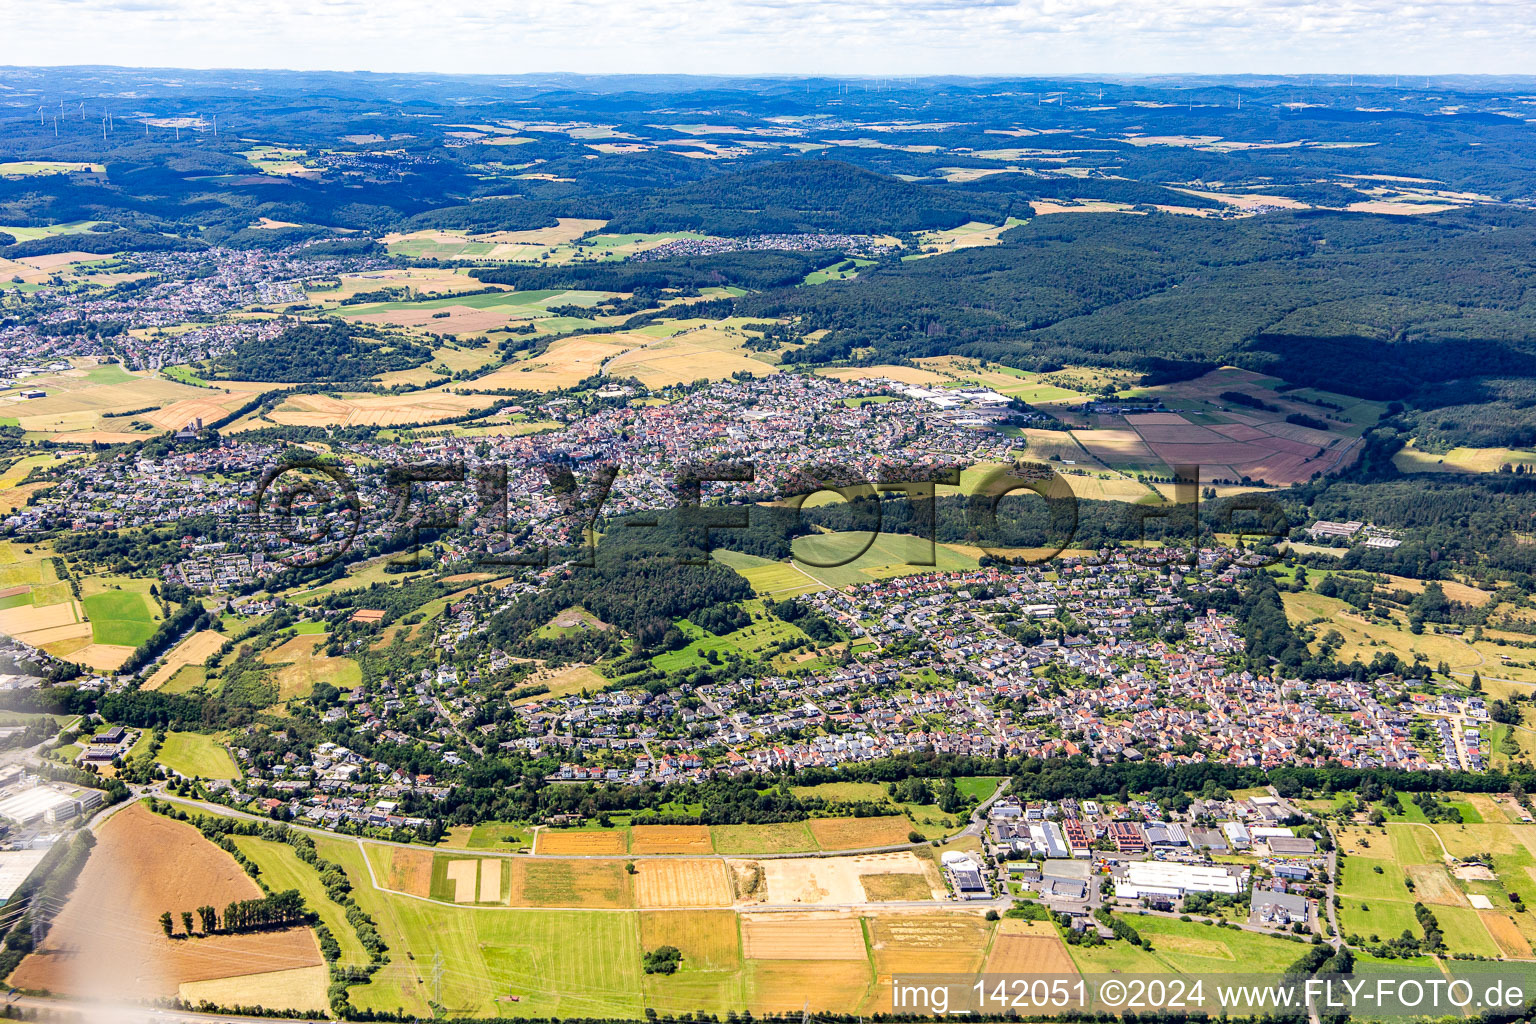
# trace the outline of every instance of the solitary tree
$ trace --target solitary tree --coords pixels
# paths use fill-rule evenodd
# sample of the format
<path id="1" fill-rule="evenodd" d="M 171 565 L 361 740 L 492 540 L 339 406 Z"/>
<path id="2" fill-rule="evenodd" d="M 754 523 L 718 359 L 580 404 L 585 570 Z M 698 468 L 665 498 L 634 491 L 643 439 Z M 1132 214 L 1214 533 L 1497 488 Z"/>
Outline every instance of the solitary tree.
<path id="1" fill-rule="evenodd" d="M 160 917 L 160 923 L 166 936 L 169 937 L 173 936 L 174 927 L 172 915 L 169 911 L 164 911 Z"/>
<path id="2" fill-rule="evenodd" d="M 188 911 L 182 911 L 181 918 L 185 933 L 190 937 L 193 932 L 193 924 L 194 916 L 192 912 Z"/>

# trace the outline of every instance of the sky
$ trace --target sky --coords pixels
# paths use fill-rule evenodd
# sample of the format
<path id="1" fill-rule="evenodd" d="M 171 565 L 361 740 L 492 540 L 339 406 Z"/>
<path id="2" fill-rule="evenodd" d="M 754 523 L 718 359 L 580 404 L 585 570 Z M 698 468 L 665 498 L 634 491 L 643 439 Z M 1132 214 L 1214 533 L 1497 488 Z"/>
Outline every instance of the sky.
<path id="1" fill-rule="evenodd" d="M 525 72 L 910 75 L 951 74 L 1027 75 L 1199 73 L 1536 74 L 1536 0 L 1397 2 L 1383 0 L 708 0 L 255 0 L 0 0 L 0 65 L 105 64 L 139 66 L 512 74 Z"/>

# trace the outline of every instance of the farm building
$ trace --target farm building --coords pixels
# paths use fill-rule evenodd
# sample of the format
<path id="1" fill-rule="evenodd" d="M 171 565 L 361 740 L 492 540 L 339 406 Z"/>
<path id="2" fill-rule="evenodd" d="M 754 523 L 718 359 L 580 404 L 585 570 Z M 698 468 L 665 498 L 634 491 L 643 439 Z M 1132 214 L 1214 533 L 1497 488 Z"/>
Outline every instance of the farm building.
<path id="1" fill-rule="evenodd" d="M 1133 862 L 1126 867 L 1123 877 L 1116 877 L 1115 896 L 1124 899 L 1140 899 L 1145 897 L 1181 898 L 1188 892 L 1213 892 L 1235 895 L 1241 891 L 1243 879 L 1219 865 L 1198 865 L 1154 861 L 1150 862 Z"/>

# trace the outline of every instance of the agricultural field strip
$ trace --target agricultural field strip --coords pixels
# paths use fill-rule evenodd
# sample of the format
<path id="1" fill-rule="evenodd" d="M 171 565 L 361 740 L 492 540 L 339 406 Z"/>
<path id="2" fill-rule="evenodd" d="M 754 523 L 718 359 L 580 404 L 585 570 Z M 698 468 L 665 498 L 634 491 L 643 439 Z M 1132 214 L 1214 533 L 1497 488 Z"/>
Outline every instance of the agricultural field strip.
<path id="1" fill-rule="evenodd" d="M 355 839 L 368 871 L 372 887 L 380 892 L 446 907 L 474 910 L 547 912 L 553 910 L 565 910 L 616 913 L 696 911 L 701 908 L 694 906 L 594 907 L 589 905 L 557 906 L 544 905 L 523 907 L 443 900 L 390 888 L 379 881 L 372 859 L 366 854 L 369 841 Z M 642 855 L 541 855 L 511 851 L 475 850 L 469 858 L 496 858 L 520 861 L 539 859 L 560 861 L 573 860 L 651 860 L 674 863 L 695 860 L 739 861 L 745 859 L 829 859 L 833 857 L 856 855 L 860 851 L 838 851 L 834 853 L 727 855 L 689 855 L 685 858 L 670 854 Z M 954 908 L 955 904 L 949 898 L 928 900 L 872 901 L 816 905 L 816 910 L 859 909 L 869 908 L 894 909 L 917 907 Z M 803 903 L 783 904 L 751 904 L 748 908 L 751 913 L 804 912 L 809 908 Z M 372 840 L 372 845 L 427 851 L 423 848 Z M 334 839 L 335 833 L 317 833 Z M 454 850 L 446 853 L 470 853 Z"/>

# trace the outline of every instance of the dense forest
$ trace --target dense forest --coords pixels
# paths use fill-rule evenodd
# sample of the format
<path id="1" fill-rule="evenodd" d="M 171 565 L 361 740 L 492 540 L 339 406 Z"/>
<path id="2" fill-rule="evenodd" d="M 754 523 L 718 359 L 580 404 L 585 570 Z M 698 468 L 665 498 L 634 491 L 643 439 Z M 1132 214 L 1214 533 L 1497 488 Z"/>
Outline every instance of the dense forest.
<path id="1" fill-rule="evenodd" d="M 330 383 L 367 380 L 385 372 L 415 368 L 431 357 L 430 347 L 407 338 L 390 336 L 342 321 L 298 322 L 269 339 L 245 341 L 228 354 L 214 361 L 207 375 L 213 379 Z"/>
<path id="2" fill-rule="evenodd" d="M 1036 219 L 1005 234 L 1003 245 L 866 269 L 856 281 L 749 296 L 737 304 L 744 316 L 801 316 L 806 327 L 830 332 L 786 359 L 809 363 L 856 359 L 878 362 L 945 354 L 982 358 L 1037 371 L 1077 364 L 1124 366 L 1156 374 L 1194 374 L 1227 362 L 1280 376 L 1289 381 L 1372 398 L 1403 398 L 1431 385 L 1469 375 L 1526 376 L 1536 372 L 1536 309 L 1523 283 L 1536 271 L 1536 213 L 1449 213 L 1407 221 L 1342 213 L 1303 212 L 1240 220 L 1098 214 Z"/>
<path id="3" fill-rule="evenodd" d="M 991 197 L 907 183 L 839 161 L 818 159 L 780 162 L 641 197 L 618 211 L 606 229 L 619 232 L 693 231 L 724 236 L 819 232 L 885 234 L 954 227 L 974 220 L 999 224 L 1008 214 L 1011 203 Z"/>

